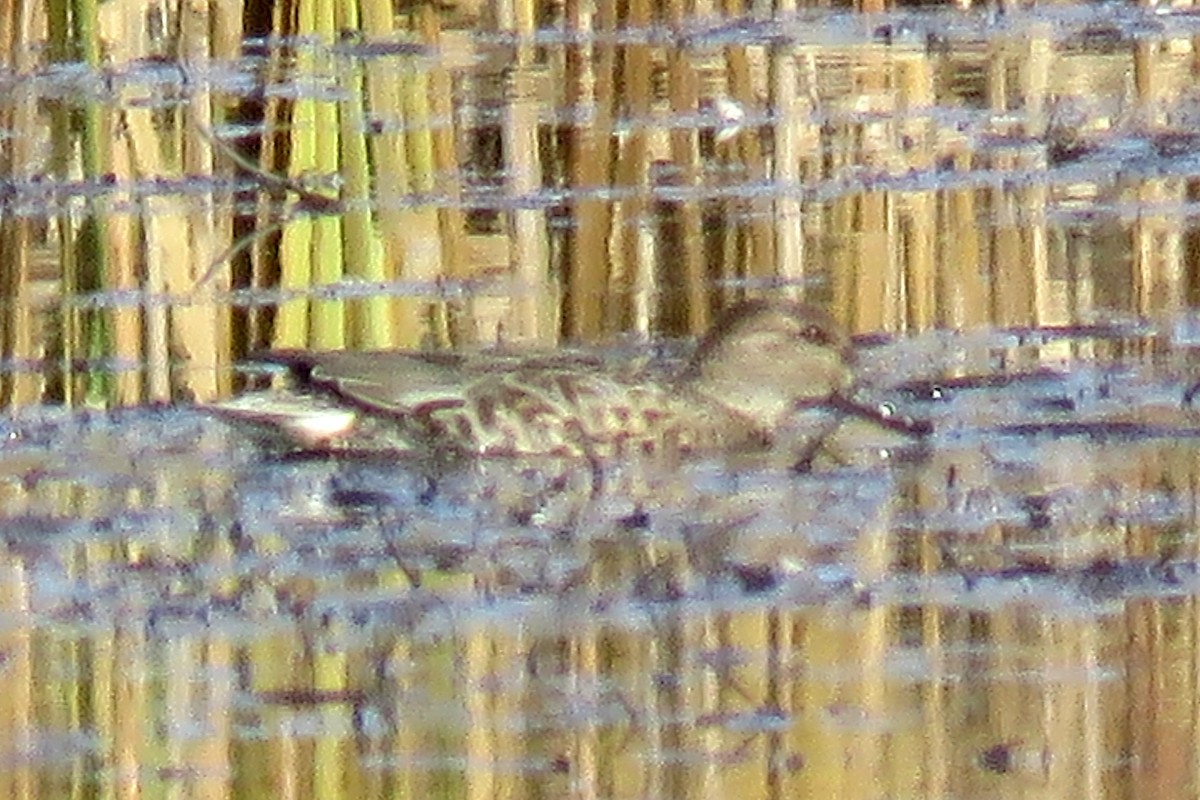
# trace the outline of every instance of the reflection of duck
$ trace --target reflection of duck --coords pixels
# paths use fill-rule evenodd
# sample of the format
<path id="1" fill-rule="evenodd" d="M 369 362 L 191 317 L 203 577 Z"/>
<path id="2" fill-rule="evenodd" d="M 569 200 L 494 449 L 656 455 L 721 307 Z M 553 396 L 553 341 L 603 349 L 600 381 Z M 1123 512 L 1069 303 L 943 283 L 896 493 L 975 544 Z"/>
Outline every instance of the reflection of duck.
<path id="1" fill-rule="evenodd" d="M 600 457 L 671 450 L 681 452 L 764 447 L 800 409 L 836 405 L 852 383 L 847 337 L 827 313 L 804 305 L 773 301 L 747 301 L 730 308 L 704 337 L 688 365 L 673 379 L 650 377 L 642 367 L 568 355 L 537 356 L 428 354 L 396 352 L 285 352 L 269 354 L 265 360 L 289 367 L 301 392 L 255 392 L 214 407 L 224 417 L 273 427 L 296 446 L 342 449 L 410 449 L 442 455 L 556 455 Z M 822 415 L 822 427 L 829 427 L 829 415 Z"/>

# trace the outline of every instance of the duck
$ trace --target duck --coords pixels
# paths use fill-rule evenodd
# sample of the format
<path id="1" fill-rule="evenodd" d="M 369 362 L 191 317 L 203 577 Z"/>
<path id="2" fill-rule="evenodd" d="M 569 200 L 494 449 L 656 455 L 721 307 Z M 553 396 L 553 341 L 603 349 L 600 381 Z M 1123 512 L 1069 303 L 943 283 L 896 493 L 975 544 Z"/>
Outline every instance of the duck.
<path id="1" fill-rule="evenodd" d="M 615 360 L 577 353 L 346 351 L 275 351 L 256 359 L 288 372 L 288 389 L 251 392 L 210 407 L 219 417 L 266 432 L 289 447 L 306 450 L 401 451 L 451 458 L 538 456 L 610 458 L 642 454 L 761 450 L 770 448 L 783 430 L 794 433 L 800 416 L 819 420 L 807 428 L 808 450 L 849 418 L 906 437 L 919 434 L 852 400 L 854 351 L 847 333 L 828 312 L 811 305 L 784 300 L 752 299 L 734 304 L 719 316 L 679 371 L 653 370 L 640 360 Z"/>

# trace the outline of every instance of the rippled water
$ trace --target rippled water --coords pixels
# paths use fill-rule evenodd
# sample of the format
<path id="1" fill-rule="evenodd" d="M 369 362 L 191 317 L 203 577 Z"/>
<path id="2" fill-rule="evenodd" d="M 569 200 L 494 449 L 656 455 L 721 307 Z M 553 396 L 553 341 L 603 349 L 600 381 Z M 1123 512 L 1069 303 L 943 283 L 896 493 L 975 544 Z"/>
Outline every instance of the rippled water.
<path id="1" fill-rule="evenodd" d="M 195 408 L 140 409 L 108 414 L 29 409 L 5 425 L 0 461 L 4 499 L 0 645 L 6 729 L 0 774 L 41 787 L 119 780 L 121 747 L 132 747 L 146 784 L 243 787 L 314 780 L 332 768 L 356 796 L 381 793 L 396 780 L 431 787 L 453 776 L 464 785 L 569 793 L 588 783 L 610 797 L 731 791 L 751 774 L 799 792 L 840 780 L 846 794 L 1076 794 L 1136 769 L 1122 734 L 1165 747 L 1170 713 L 1146 678 L 1171 685 L 1194 659 L 1198 412 L 1184 406 L 1186 353 L 1079 361 L 1015 350 L 1004 333 L 979 350 L 1025 360 L 1019 370 L 965 373 L 944 356 L 967 351 L 934 334 L 866 352 L 864 396 L 935 425 L 924 445 L 881 466 L 797 472 L 782 455 L 586 465 L 564 461 L 493 460 L 437 470 L 406 460 L 269 454 Z M 884 366 L 898 358 L 913 367 L 903 378 L 887 378 Z"/>

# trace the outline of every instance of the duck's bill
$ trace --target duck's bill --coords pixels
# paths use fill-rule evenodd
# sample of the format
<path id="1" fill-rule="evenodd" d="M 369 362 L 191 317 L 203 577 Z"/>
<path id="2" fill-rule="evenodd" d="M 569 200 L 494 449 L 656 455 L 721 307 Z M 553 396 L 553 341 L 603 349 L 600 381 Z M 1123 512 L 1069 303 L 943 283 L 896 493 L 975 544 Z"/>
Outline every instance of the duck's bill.
<path id="1" fill-rule="evenodd" d="M 830 401 L 830 405 L 838 412 L 852 418 L 864 421 L 899 434 L 912 437 L 922 437 L 931 434 L 933 430 L 932 425 L 928 420 L 920 419 L 897 413 L 892 407 L 866 404 L 836 394 Z"/>
<path id="2" fill-rule="evenodd" d="M 835 396 L 818 405 L 803 405 L 797 408 L 789 429 L 815 432 L 803 437 L 793 436 L 794 441 L 783 440 L 795 458 L 794 467 L 799 472 L 819 471 L 838 466 L 872 467 L 909 459 L 923 452 L 932 427 L 928 421 L 911 418 L 895 412 L 890 408 L 862 403 L 850 398 Z"/>

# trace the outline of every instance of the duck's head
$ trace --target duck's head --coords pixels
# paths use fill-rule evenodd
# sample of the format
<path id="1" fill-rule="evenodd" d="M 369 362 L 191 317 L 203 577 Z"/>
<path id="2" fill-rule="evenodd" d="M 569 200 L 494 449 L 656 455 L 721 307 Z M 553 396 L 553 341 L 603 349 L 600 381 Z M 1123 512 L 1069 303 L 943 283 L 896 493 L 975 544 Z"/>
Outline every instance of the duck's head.
<path id="1" fill-rule="evenodd" d="M 701 342 L 680 379 L 685 387 L 751 420 L 762 429 L 769 429 L 797 408 L 821 403 L 849 388 L 853 380 L 852 353 L 848 337 L 830 314 L 811 306 L 783 301 L 752 300 L 734 306 L 721 316 Z"/>

